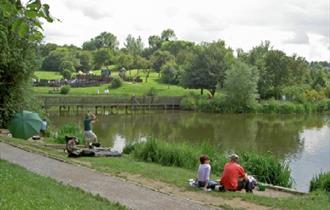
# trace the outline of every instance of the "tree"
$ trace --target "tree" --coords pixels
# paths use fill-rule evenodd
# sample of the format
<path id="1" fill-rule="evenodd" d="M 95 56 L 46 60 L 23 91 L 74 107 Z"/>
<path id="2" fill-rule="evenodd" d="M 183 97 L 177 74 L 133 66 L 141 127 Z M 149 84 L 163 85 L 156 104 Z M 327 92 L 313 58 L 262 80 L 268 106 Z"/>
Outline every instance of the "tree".
<path id="1" fill-rule="evenodd" d="M 97 36 L 89 41 L 83 43 L 83 50 L 94 50 L 102 48 L 108 48 L 112 50 L 114 50 L 118 48 L 119 43 L 116 36 L 111 33 L 105 32 L 103 32 Z"/>
<path id="2" fill-rule="evenodd" d="M 165 41 L 175 40 L 176 38 L 176 36 L 174 30 L 170 29 L 165 29 L 167 30 L 163 30 L 161 34 L 161 39 Z"/>
<path id="3" fill-rule="evenodd" d="M 31 109 L 35 101 L 30 93 L 29 85 L 31 82 L 31 78 L 36 67 L 35 59 L 36 45 L 43 37 L 41 30 L 42 30 L 40 18 L 50 22 L 54 21 L 49 14 L 49 6 L 38 1 L 29 1 L 23 5 L 19 0 L 1 0 L 0 13 L 0 89 L 0 127 L 6 127 L 9 121 L 15 112 L 25 109 Z"/>
<path id="4" fill-rule="evenodd" d="M 133 67 L 134 63 L 134 57 L 132 55 L 121 53 L 117 58 L 117 64 L 121 67 L 123 67 L 127 69 L 131 69 Z"/>
<path id="5" fill-rule="evenodd" d="M 216 41 L 218 42 L 205 43 L 195 48 L 195 55 L 192 60 L 191 64 L 188 65 L 186 70 L 183 74 L 182 79 L 182 85 L 187 88 L 197 88 L 201 89 L 201 94 L 203 94 L 203 89 L 208 89 L 213 97 L 214 96 L 217 86 L 223 87 L 225 75 L 226 70 L 228 69 L 233 61 L 233 54 L 231 49 L 226 49 L 224 41 Z"/>
<path id="6" fill-rule="evenodd" d="M 137 39 L 132 36 L 133 35 L 128 35 L 124 44 L 125 48 L 126 48 L 128 53 L 134 55 L 134 56 L 141 55 L 143 51 L 144 47 L 144 46 L 143 42 L 140 36 Z"/>
<path id="7" fill-rule="evenodd" d="M 112 53 L 109 49 L 105 48 L 101 48 L 101 49 L 96 50 L 93 55 L 93 58 L 94 68 L 98 69 L 105 65 L 107 65 L 111 63 L 112 55 Z"/>
<path id="8" fill-rule="evenodd" d="M 161 75 L 161 81 L 167 84 L 178 84 L 180 80 L 181 73 L 178 65 L 177 65 L 173 62 L 169 62 L 162 66 Z"/>
<path id="9" fill-rule="evenodd" d="M 259 75 L 261 76 L 260 80 L 264 81 L 265 92 L 268 96 L 269 97 L 275 97 L 276 99 L 280 99 L 281 97 L 281 92 L 283 87 L 288 84 L 289 80 L 289 73 L 288 64 L 289 60 L 285 53 L 281 51 L 277 50 L 271 50 L 266 54 L 264 62 L 264 66 L 265 65 L 263 74 Z"/>
<path id="10" fill-rule="evenodd" d="M 162 43 L 163 40 L 158 36 L 156 35 L 151 35 L 153 36 L 149 36 L 148 40 L 149 48 L 151 48 L 155 51 L 157 50 L 161 47 Z"/>
<path id="11" fill-rule="evenodd" d="M 92 56 L 91 52 L 87 51 L 84 51 L 80 52 L 79 56 L 80 64 L 78 68 L 78 70 L 80 70 L 84 72 L 87 72 L 91 70 L 92 66 Z"/>
<path id="12" fill-rule="evenodd" d="M 161 69 L 162 66 L 166 63 L 170 61 L 176 59 L 167 51 L 162 51 L 158 50 L 151 56 L 150 60 L 152 64 L 152 68 L 157 72 L 160 73 Z"/>
<path id="13" fill-rule="evenodd" d="M 235 111 L 241 112 L 246 111 L 249 107 L 255 103 L 258 95 L 257 93 L 258 71 L 256 67 L 251 67 L 244 63 L 238 61 L 234 63 L 231 67 L 226 73 L 226 77 L 225 81 L 224 88 L 226 95 L 227 103 L 232 107 L 236 109 Z"/>
<path id="14" fill-rule="evenodd" d="M 62 63 L 66 61 L 67 61 L 71 62 L 74 66 L 78 66 L 78 62 L 76 57 L 75 52 L 69 50 L 69 49 L 62 47 L 58 47 L 57 49 L 50 52 L 48 56 L 46 56 L 42 63 L 42 69 L 48 71 L 60 71 L 64 70 L 61 67 Z"/>

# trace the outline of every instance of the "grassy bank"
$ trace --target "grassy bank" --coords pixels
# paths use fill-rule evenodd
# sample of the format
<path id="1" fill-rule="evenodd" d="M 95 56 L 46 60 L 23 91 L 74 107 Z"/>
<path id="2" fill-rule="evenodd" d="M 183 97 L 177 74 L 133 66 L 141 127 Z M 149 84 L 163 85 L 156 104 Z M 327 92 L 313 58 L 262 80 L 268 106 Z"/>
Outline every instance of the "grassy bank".
<path id="1" fill-rule="evenodd" d="M 181 191 L 195 191 L 187 186 L 187 179 L 195 177 L 196 173 L 196 169 L 193 170 L 170 166 L 165 166 L 155 163 L 140 161 L 134 158 L 132 154 L 123 156 L 120 158 L 107 158 L 103 157 L 99 158 L 89 158 L 71 159 L 66 157 L 62 150 L 55 150 L 38 144 L 16 139 L 0 137 L 0 141 L 10 142 L 16 145 L 18 145 L 28 150 L 44 154 L 77 164 L 81 164 L 85 166 L 90 167 L 98 171 L 125 178 L 133 177 L 131 181 L 139 182 L 143 178 L 149 180 L 147 183 L 152 185 L 154 181 L 169 184 L 172 186 L 178 187 Z M 273 208 L 279 209 L 292 210 L 327 209 L 330 204 L 329 194 L 317 191 L 305 196 L 295 196 L 287 198 L 273 198 L 242 193 L 220 193 L 214 192 L 207 194 L 210 196 L 220 197 L 226 200 L 230 200 L 236 198 L 236 203 L 240 200 L 246 201 Z M 219 179 L 218 175 L 213 169 L 213 174 L 212 179 Z M 201 192 L 196 192 L 197 193 L 204 194 Z"/>
<path id="2" fill-rule="evenodd" d="M 213 171 L 219 174 L 223 171 L 223 167 L 228 160 L 228 155 L 215 146 L 207 144 L 172 143 L 166 143 L 168 142 L 153 139 L 149 139 L 147 142 L 143 142 L 132 145 L 128 145 L 123 151 L 127 153 L 132 153 L 133 157 L 139 160 L 150 162 L 158 163 L 165 166 L 174 166 L 194 170 L 198 167 L 198 157 L 202 154 L 207 154 L 210 158 Z M 292 182 L 288 166 L 270 154 L 265 154 L 259 155 L 252 152 L 243 152 L 239 153 L 240 158 L 240 164 L 246 169 L 248 174 L 253 174 L 259 181 L 291 188 Z"/>
<path id="3" fill-rule="evenodd" d="M 187 110 L 199 111 L 203 112 L 222 113 L 262 113 L 281 114 L 318 113 L 326 112 L 330 112 L 330 99 L 325 99 L 318 101 L 308 101 L 300 103 L 296 102 L 273 100 L 261 101 L 250 106 L 242 107 L 236 107 L 231 104 L 226 102 L 226 100 L 224 96 L 220 94 L 212 99 L 208 99 L 207 97 L 194 94 L 189 94 L 185 96 L 181 102 L 181 108 Z"/>
<path id="4" fill-rule="evenodd" d="M 43 177 L 28 171 L 16 165 L 7 162 L 3 160 L 0 160 L 0 203 L 0 209 L 75 209 L 103 209 L 124 210 L 126 208 L 118 204 L 112 203 L 105 199 L 98 196 L 94 196 L 79 189 L 61 184 L 49 178 Z"/>
<path id="5" fill-rule="evenodd" d="M 147 82 L 145 82 L 145 73 L 142 71 L 137 72 L 137 70 L 132 70 L 131 75 L 140 75 L 144 82 L 141 83 L 123 82 L 123 84 L 120 88 L 110 89 L 110 95 L 115 96 L 133 96 L 131 95 L 141 96 L 146 95 L 152 88 L 156 95 L 161 96 L 183 96 L 188 94 L 188 92 L 192 91 L 197 93 L 200 90 L 193 90 L 185 89 L 179 86 L 175 85 L 169 85 L 159 82 L 158 72 L 151 72 Z M 98 86 L 86 87 L 71 88 L 69 95 L 96 95 L 98 89 L 101 95 L 104 93 L 104 90 L 109 88 L 109 84 L 106 84 Z M 39 78 L 54 78 L 58 75 L 54 72 L 50 72 L 38 71 L 35 73 L 41 77 Z M 40 94 L 49 94 L 49 90 L 53 89 L 50 87 L 33 87 L 35 93 Z M 115 72 L 111 74 L 116 77 L 118 74 Z M 95 73 L 98 74 L 101 72 L 96 70 Z M 129 73 L 126 74 L 129 75 Z"/>

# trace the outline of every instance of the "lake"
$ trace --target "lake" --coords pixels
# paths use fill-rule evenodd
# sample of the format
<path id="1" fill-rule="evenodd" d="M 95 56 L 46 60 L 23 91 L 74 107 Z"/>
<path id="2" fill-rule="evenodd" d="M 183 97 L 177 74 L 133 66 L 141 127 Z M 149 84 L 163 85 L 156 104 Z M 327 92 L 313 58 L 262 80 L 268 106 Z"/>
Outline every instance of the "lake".
<path id="1" fill-rule="evenodd" d="M 151 137 L 165 140 L 169 142 L 186 141 L 194 143 L 207 142 L 226 151 L 270 152 L 289 163 L 295 183 L 295 189 L 302 191 L 308 191 L 310 181 L 314 175 L 320 172 L 330 171 L 330 115 L 325 114 L 321 115 L 277 115 L 255 114 L 218 114 L 172 111 L 165 112 L 156 112 L 144 114 L 140 113 L 130 114 L 117 114 L 98 116 L 97 122 L 93 125 L 94 131 L 97 135 L 101 143 L 105 146 L 110 146 L 117 150 L 121 151 L 126 144 L 135 141 L 143 141 Z M 64 123 L 77 123 L 82 127 L 83 116 L 58 116 L 54 114 L 50 116 L 53 124 L 57 127 Z"/>

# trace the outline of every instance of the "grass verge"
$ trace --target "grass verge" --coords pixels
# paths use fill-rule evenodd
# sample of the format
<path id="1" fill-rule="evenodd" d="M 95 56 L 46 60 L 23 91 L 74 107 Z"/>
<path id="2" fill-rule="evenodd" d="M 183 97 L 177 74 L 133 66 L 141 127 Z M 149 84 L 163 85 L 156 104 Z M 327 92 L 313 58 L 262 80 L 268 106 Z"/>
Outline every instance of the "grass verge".
<path id="1" fill-rule="evenodd" d="M 0 205 L 0 209 L 45 209 L 104 209 L 123 210 L 127 208 L 117 203 L 113 203 L 99 196 L 95 196 L 89 193 L 87 193 L 79 189 L 64 185 L 49 178 L 40 176 L 25 169 L 17 165 L 11 164 L 4 160 L 0 160 Z"/>
<path id="2" fill-rule="evenodd" d="M 138 161 L 130 155 L 125 155 L 120 158 L 90 158 L 70 159 L 61 151 L 48 148 L 41 145 L 35 144 L 22 140 L 0 137 L 0 141 L 9 142 L 24 148 L 26 150 L 40 153 L 69 162 L 86 166 L 94 169 L 98 171 L 108 173 L 115 176 L 119 176 L 125 179 L 125 174 L 136 175 L 140 175 L 143 177 L 173 185 L 185 191 L 194 191 L 194 189 L 187 187 L 187 179 L 195 177 L 197 171 L 175 167 L 163 166 L 159 164 L 140 161 Z M 304 210 L 315 209 L 326 210 L 330 204 L 330 194 L 317 191 L 304 196 L 294 196 L 287 198 L 273 198 L 242 193 L 229 192 L 225 193 L 211 192 L 209 196 L 218 196 L 222 198 L 231 200 L 232 199 L 237 198 L 260 205 L 278 209 L 291 210 Z M 217 179 L 217 176 L 213 176 L 212 179 Z M 231 209 L 227 205 L 225 209 Z M 203 192 L 197 191 L 197 193 L 205 193 Z"/>

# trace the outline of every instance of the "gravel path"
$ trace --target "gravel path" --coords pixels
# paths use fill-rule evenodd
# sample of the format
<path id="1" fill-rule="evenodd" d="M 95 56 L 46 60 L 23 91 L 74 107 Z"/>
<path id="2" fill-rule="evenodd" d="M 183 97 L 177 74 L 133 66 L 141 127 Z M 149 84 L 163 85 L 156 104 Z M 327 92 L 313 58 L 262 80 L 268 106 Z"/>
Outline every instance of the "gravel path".
<path id="1" fill-rule="evenodd" d="M 21 166 L 40 175 L 50 177 L 56 180 L 84 190 L 99 195 L 108 199 L 111 201 L 118 202 L 126 206 L 134 209 L 149 210 L 154 210 L 169 209 L 173 210 L 178 209 L 182 210 L 215 209 L 211 207 L 202 205 L 193 201 L 178 197 L 171 196 L 142 187 L 129 182 L 124 181 L 118 178 L 99 173 L 87 168 L 66 163 L 55 160 L 38 154 L 27 152 L 4 143 L 0 142 L 0 159 L 6 160 L 10 162 Z"/>

